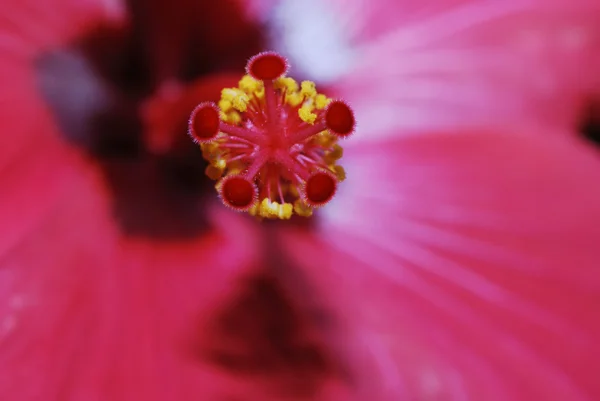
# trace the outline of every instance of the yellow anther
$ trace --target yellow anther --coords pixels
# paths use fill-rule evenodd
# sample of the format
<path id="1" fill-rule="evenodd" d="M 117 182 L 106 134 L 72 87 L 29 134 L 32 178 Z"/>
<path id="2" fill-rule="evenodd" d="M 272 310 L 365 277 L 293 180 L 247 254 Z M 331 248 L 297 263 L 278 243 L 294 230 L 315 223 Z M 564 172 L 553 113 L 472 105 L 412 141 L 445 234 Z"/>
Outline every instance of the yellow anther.
<path id="1" fill-rule="evenodd" d="M 264 207 L 263 212 L 264 210 L 264 217 L 274 218 L 278 217 L 279 205 L 277 202 L 270 202 L 269 201 L 268 206 Z"/>
<path id="2" fill-rule="evenodd" d="M 226 99 L 221 99 L 218 104 L 219 107 L 222 112 L 225 113 L 229 112 L 232 108 L 232 106 L 233 106 L 231 101 Z"/>
<path id="3" fill-rule="evenodd" d="M 272 202 L 267 198 L 262 200 L 258 209 L 258 214 L 262 217 L 269 218 L 290 219 L 292 214 L 293 209 L 292 205 L 288 203 L 280 204 L 277 202 Z"/>
<path id="4" fill-rule="evenodd" d="M 287 103 L 293 107 L 297 107 L 304 101 L 304 97 L 299 93 L 297 92 L 287 93 L 285 99 L 286 103 Z"/>
<path id="5" fill-rule="evenodd" d="M 233 110 L 228 113 L 227 114 L 223 120 L 234 125 L 238 125 L 242 120 L 241 116 L 237 111 Z"/>
<path id="6" fill-rule="evenodd" d="M 207 160 L 211 160 L 219 156 L 218 145 L 215 143 L 211 142 L 209 143 L 205 143 L 201 144 L 202 153 L 203 157 Z"/>
<path id="7" fill-rule="evenodd" d="M 307 98 L 311 98 L 315 96 L 317 94 L 316 90 L 316 86 L 314 82 L 310 81 L 303 81 L 301 84 L 301 89 L 300 93 Z"/>
<path id="8" fill-rule="evenodd" d="M 325 95 L 321 94 L 317 94 L 315 98 L 315 105 L 318 110 L 321 110 L 325 108 L 331 101 L 331 99 L 327 98 Z"/>
<path id="9" fill-rule="evenodd" d="M 243 91 L 237 88 L 224 88 L 221 93 L 221 101 L 229 101 L 235 109 L 241 112 L 245 112 L 247 109 L 247 105 L 250 100 L 249 96 Z"/>
<path id="10" fill-rule="evenodd" d="M 292 78 L 286 77 L 282 77 L 284 78 L 280 78 L 275 81 L 275 88 L 285 90 L 289 94 L 296 92 L 299 88 L 298 83 Z"/>
<path id="11" fill-rule="evenodd" d="M 340 159 L 343 155 L 343 149 L 340 145 L 336 144 L 333 145 L 333 150 L 325 154 L 325 163 L 330 164 Z"/>
<path id="12" fill-rule="evenodd" d="M 295 213 L 301 216 L 305 217 L 309 217 L 312 215 L 313 211 L 311 207 L 305 204 L 302 200 L 299 199 L 295 201 L 294 206 L 293 208 Z"/>
<path id="13" fill-rule="evenodd" d="M 255 79 L 248 75 L 244 75 L 240 81 L 239 82 L 239 88 L 248 94 L 251 94 L 263 88 L 262 83 L 261 81 Z"/>
<path id="14" fill-rule="evenodd" d="M 260 203 L 256 202 L 257 203 L 254 203 L 248 211 L 249 214 L 253 216 L 258 216 L 256 215 L 260 213 Z"/>
<path id="15" fill-rule="evenodd" d="M 335 165 L 333 168 L 333 172 L 335 173 L 336 177 L 340 182 L 345 180 L 346 179 L 346 175 L 345 171 L 343 167 L 339 165 Z"/>
<path id="16" fill-rule="evenodd" d="M 317 117 L 317 115 L 313 113 L 312 114 L 313 106 L 311 105 L 304 104 L 298 111 L 298 114 L 301 120 L 307 123 L 313 125 Z"/>
<path id="17" fill-rule="evenodd" d="M 221 99 L 224 100 L 228 100 L 232 102 L 235 97 L 241 92 L 239 89 L 235 88 L 223 88 L 221 92 Z"/>
<path id="18" fill-rule="evenodd" d="M 234 98 L 233 101 L 233 107 L 237 110 L 241 112 L 245 112 L 247 109 L 247 105 L 250 101 L 249 97 L 245 94 L 241 94 L 241 95 Z"/>
<path id="19" fill-rule="evenodd" d="M 214 180 L 220 179 L 223 173 L 223 169 L 218 168 L 212 165 L 208 165 L 205 170 L 206 175 L 211 179 Z"/>
<path id="20" fill-rule="evenodd" d="M 264 98 L 265 92 L 264 86 L 263 88 L 262 86 L 259 90 L 254 93 L 255 97 L 259 99 L 260 99 Z"/>
<path id="21" fill-rule="evenodd" d="M 281 219 L 290 219 L 293 213 L 293 205 L 289 203 L 285 203 L 281 205 L 280 206 L 278 216 Z"/>
<path id="22" fill-rule="evenodd" d="M 216 168 L 221 169 L 221 170 L 225 168 L 227 164 L 225 160 L 225 159 L 219 157 L 211 160 L 210 159 L 210 164 Z"/>
<path id="23" fill-rule="evenodd" d="M 258 213 L 261 217 L 265 217 L 270 218 L 273 213 L 272 211 L 272 207 L 273 207 L 269 199 L 268 198 L 264 198 L 260 203 L 258 211 Z"/>
<path id="24" fill-rule="evenodd" d="M 337 139 L 335 136 L 326 131 L 322 131 L 316 138 L 316 140 L 317 144 L 323 147 L 328 148 L 332 146 L 336 143 Z"/>
<path id="25" fill-rule="evenodd" d="M 213 142 L 208 142 L 206 143 L 202 143 L 201 145 L 201 149 L 209 153 L 213 153 L 217 151 L 218 149 L 218 144 L 217 144 Z"/>
<path id="26" fill-rule="evenodd" d="M 280 204 L 277 202 L 271 202 L 268 198 L 264 198 L 260 204 L 257 210 L 257 214 L 262 217 L 269 218 L 290 219 L 293 213 L 293 206 L 289 203 Z"/>

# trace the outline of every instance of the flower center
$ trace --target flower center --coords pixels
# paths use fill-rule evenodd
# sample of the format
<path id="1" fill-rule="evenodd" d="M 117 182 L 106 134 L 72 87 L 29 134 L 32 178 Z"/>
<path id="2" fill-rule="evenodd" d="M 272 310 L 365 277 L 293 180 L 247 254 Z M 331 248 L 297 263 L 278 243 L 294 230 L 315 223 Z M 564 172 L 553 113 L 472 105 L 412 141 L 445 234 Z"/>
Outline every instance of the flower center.
<path id="1" fill-rule="evenodd" d="M 346 138 L 352 134 L 356 124 L 353 112 L 347 104 L 340 100 L 332 100 L 317 92 L 314 82 L 304 81 L 299 84 L 291 78 L 285 76 L 288 69 L 287 61 L 275 52 L 263 52 L 251 58 L 247 65 L 247 74 L 240 80 L 237 88 L 224 88 L 218 106 L 209 102 L 200 103 L 191 114 L 189 122 L 189 134 L 195 142 L 200 144 L 204 158 L 210 162 L 205 173 L 212 179 L 217 180 L 216 188 L 224 204 L 238 211 L 244 211 L 261 218 L 289 219 L 294 213 L 306 217 L 312 215 L 313 209 L 325 205 L 334 197 L 339 182 L 345 179 L 345 172 L 337 162 L 344 152 L 337 142 L 339 138 Z"/>

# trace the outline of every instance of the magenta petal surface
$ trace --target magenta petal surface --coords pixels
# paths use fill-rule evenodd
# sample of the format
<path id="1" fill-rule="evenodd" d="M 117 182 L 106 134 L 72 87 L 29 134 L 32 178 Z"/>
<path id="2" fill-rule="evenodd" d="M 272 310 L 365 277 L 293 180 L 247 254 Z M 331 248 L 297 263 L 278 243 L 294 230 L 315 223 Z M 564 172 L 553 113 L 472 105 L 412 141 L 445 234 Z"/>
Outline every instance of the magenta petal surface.
<path id="1" fill-rule="evenodd" d="M 376 4 L 362 1 L 328 2 L 335 26 L 346 36 L 345 45 L 337 51 L 350 54 L 346 73 L 332 83 L 337 93 L 351 102 L 362 121 L 361 129 L 370 133 L 359 137 L 366 140 L 392 133 L 413 133 L 419 130 L 463 124 L 510 122 L 534 122 L 573 128 L 589 95 L 600 91 L 600 28 L 597 22 L 600 15 L 600 3 L 591 0 L 509 1 L 489 2 L 458 0 L 416 2 L 404 1 L 386 1 Z M 389 131 L 394 125 L 399 130 Z"/>
<path id="2" fill-rule="evenodd" d="M 194 354 L 194 347 L 202 343 L 202 331 L 215 306 L 230 294 L 239 274 L 255 265 L 258 246 L 248 223 L 219 208 L 209 213 L 211 230 L 205 235 L 185 241 L 136 241 L 126 235 L 114 220 L 112 202 L 105 178 L 97 164 L 65 142 L 57 127 L 57 122 L 40 95 L 34 60 L 43 52 L 63 46 L 99 24 L 114 21 L 117 3 L 61 0 L 52 4 L 38 1 L 10 1 L 4 5 L 0 23 L 0 87 L 0 220 L 0 399 L 10 401 L 42 400 L 55 401 L 147 401 L 215 399 L 245 395 L 267 400 L 251 383 L 244 383 Z"/>
<path id="3" fill-rule="evenodd" d="M 229 297 L 239 276 L 256 265 L 258 245 L 249 222 L 219 208 L 209 211 L 212 230 L 206 235 L 186 241 L 167 242 L 137 241 L 125 236 L 113 218 L 111 200 L 103 176 L 97 166 L 63 142 L 52 118 L 36 91 L 34 75 L 25 63 L 7 63 L 0 78 L 11 97 L 0 110 L 0 222 L 0 399 L 14 401 L 37 400 L 97 401 L 104 400 L 129 401 L 196 400 L 200 393 L 210 399 L 244 394 L 263 399 L 262 389 L 216 368 L 193 351 L 203 343 L 203 328 L 214 315 L 213 309 Z"/>
<path id="4" fill-rule="evenodd" d="M 539 400 L 595 401 L 600 395 L 596 372 L 600 369 L 600 322 L 597 315 L 600 304 L 600 230 L 600 186 L 600 155 L 561 133 L 542 140 L 541 133 L 508 131 L 500 132 L 454 132 L 349 149 L 348 183 L 324 217 L 321 233 L 314 236 L 289 231 L 283 242 L 348 327 L 335 341 L 362 382 L 364 393 L 374 400 L 418 399 L 514 401 Z"/>
<path id="5" fill-rule="evenodd" d="M 125 6 L 122 0 L 53 0 L 51 3 L 37 0 L 5 0 L 2 5 L 2 14 L 0 18 L 0 35 L 3 39 L 0 48 L 0 52 L 13 57 L 22 57 L 29 58 L 35 56 L 39 51 L 57 47 L 63 45 L 76 38 L 83 33 L 97 27 L 101 24 L 123 24 L 125 17 Z"/>

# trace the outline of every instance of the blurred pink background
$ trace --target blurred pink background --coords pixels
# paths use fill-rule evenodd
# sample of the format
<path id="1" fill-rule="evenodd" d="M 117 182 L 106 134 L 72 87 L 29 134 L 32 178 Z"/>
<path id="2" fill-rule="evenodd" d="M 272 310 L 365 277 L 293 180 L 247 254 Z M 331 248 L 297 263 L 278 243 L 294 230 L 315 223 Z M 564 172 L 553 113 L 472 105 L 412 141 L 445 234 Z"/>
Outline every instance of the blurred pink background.
<path id="1" fill-rule="evenodd" d="M 0 22 L 0 401 L 226 401 L 279 400 L 400 401 L 600 401 L 600 103 L 600 3 L 596 0 L 218 0 L 4 0 Z M 276 50 L 289 59 L 293 78 L 314 80 L 321 91 L 352 104 L 359 125 L 356 134 L 345 142 L 342 162 L 348 174 L 335 199 L 311 218 L 261 222 L 223 207 L 204 171 L 207 162 L 186 134 L 188 116 L 198 102 L 218 100 L 222 88 L 237 84 L 248 58 L 263 50 Z"/>

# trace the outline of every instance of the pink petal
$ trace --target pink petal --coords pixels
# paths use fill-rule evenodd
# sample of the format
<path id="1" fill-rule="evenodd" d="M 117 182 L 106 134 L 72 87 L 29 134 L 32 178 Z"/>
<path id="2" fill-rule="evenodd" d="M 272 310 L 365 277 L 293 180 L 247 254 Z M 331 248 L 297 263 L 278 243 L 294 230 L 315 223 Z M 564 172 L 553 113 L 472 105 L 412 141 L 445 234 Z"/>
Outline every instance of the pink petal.
<path id="1" fill-rule="evenodd" d="M 217 215 L 217 224 L 226 224 L 236 235 L 220 230 L 203 239 L 175 245 L 124 242 L 120 240 L 101 202 L 97 201 L 94 177 L 84 180 L 71 177 L 67 191 L 51 202 L 51 212 L 39 220 L 31 232 L 0 255 L 0 398 L 14 401 L 36 399 L 85 401 L 100 400 L 193 400 L 200 394 L 215 398 L 237 392 L 243 383 L 189 353 L 186 343 L 202 336 L 201 328 L 215 307 L 231 292 L 239 274 L 252 263 L 258 246 L 247 238 L 255 237 L 229 217 Z M 246 383 L 246 391 L 252 388 Z"/>
<path id="2" fill-rule="evenodd" d="M 207 235 L 184 242 L 134 241 L 121 233 L 113 219 L 112 202 L 103 176 L 96 165 L 66 143 L 57 128 L 55 119 L 40 96 L 33 58 L 49 48 L 60 45 L 91 27 L 105 5 L 76 1 L 49 5 L 41 2 L 14 2 L 2 6 L 11 9 L 0 16 L 0 36 L 6 39 L 0 71 L 0 85 L 3 89 L 0 117 L 0 363 L 0 399 L 13 401 L 40 400 L 92 401 L 96 400 L 143 401 L 214 399 L 242 394 L 266 400 L 252 383 L 244 383 L 191 354 L 187 343 L 203 339 L 201 329 L 212 316 L 212 310 L 232 292 L 240 274 L 256 264 L 258 246 L 248 221 L 221 209 L 211 213 L 213 230 Z"/>
<path id="3" fill-rule="evenodd" d="M 63 176 L 73 158 L 72 153 L 62 144 L 51 113 L 39 94 L 38 78 L 33 59 L 51 47 L 63 45 L 74 37 L 103 23 L 115 23 L 123 18 L 122 4 L 116 0 L 87 1 L 69 0 L 54 1 L 51 5 L 36 0 L 16 1 L 9 0 L 3 7 L 3 12 L 0 18 L 0 53 L 2 57 L 0 68 L 0 85 L 3 89 L 0 99 L 0 180 L 3 188 L 10 189 L 11 196 L 4 196 L 0 209 L 8 214 L 5 227 L 21 226 L 12 222 L 39 214 L 33 213 L 34 209 L 40 211 L 48 208 L 48 204 L 39 200 L 52 200 L 65 180 Z M 14 214 L 15 207 L 19 207 L 20 213 Z M 31 197 L 32 191 L 39 197 Z M 66 172 L 67 182 L 71 177 Z"/>
<path id="4" fill-rule="evenodd" d="M 124 2 L 120 0 L 54 0 L 50 2 L 35 0 L 5 0 L 2 6 L 3 11 L 0 17 L 0 52 L 6 56 L 28 58 L 37 55 L 39 51 L 64 44 L 102 24 L 123 24 L 125 16 L 125 9 Z"/>
<path id="5" fill-rule="evenodd" d="M 62 154 L 51 147 L 47 158 L 35 159 L 35 153 L 0 170 L 0 186 L 7 191 L 3 195 L 2 214 L 13 214 L 7 219 L 2 217 L 0 267 L 0 398 L 9 400 L 52 399 L 70 387 L 72 393 L 78 393 L 96 379 L 98 371 L 108 369 L 110 361 L 104 354 L 113 339 L 108 336 L 116 329 L 111 315 L 118 306 L 114 288 L 116 284 L 114 264 L 116 235 L 105 212 L 105 200 L 97 196 L 99 189 L 98 175 L 79 164 L 77 173 L 54 159 Z M 68 379 L 67 372 L 80 372 L 78 380 Z"/>
<path id="6" fill-rule="evenodd" d="M 600 368 L 600 322 L 597 311 L 600 306 L 600 229 L 600 159 L 597 152 L 563 134 L 544 138 L 538 133 L 495 130 L 484 135 L 476 131 L 425 136 L 348 149 L 344 158 L 353 162 L 347 169 L 349 177 L 338 196 L 324 212 L 321 230 L 314 237 L 290 230 L 283 242 L 329 304 L 347 324 L 347 331 L 339 333 L 335 342 L 363 382 L 363 389 L 373 400 L 421 399 L 444 400 L 551 400 L 594 401 L 600 396 L 597 374 Z"/>
<path id="7" fill-rule="evenodd" d="M 0 186 L 3 190 L 0 201 L 0 399 L 14 401 L 38 399 L 83 401 L 106 400 L 129 400 L 152 401 L 197 399 L 199 394 L 214 398 L 238 392 L 260 395 L 261 389 L 215 368 L 201 359 L 192 357 L 186 343 L 202 337 L 201 329 L 212 316 L 212 309 L 231 293 L 240 274 L 255 264 L 259 247 L 252 239 L 256 236 L 238 216 L 221 209 L 211 213 L 214 229 L 209 235 L 185 242 L 134 242 L 121 235 L 113 219 L 111 200 L 99 169 L 64 143 L 49 112 L 37 93 L 33 71 L 16 62 L 3 66 L 2 85 L 12 97 L 0 109 Z"/>
<path id="8" fill-rule="evenodd" d="M 311 7 L 282 6 L 279 16 L 282 24 L 280 38 L 293 63 L 303 66 L 308 76 L 330 80 L 337 95 L 351 102 L 360 118 L 361 139 L 367 140 L 392 133 L 418 132 L 423 129 L 478 123 L 515 122 L 534 122 L 558 125 L 573 129 L 586 95 L 600 90 L 600 26 L 597 22 L 600 15 L 600 3 L 594 0 L 515 0 L 503 1 L 435 0 L 423 2 L 387 0 L 375 3 L 363 0 L 343 1 L 331 0 L 326 2 L 311 2 Z"/>
<path id="9" fill-rule="evenodd" d="M 105 378 L 114 382 L 109 399 L 138 400 L 193 400 L 203 397 L 214 399 L 246 393 L 252 397 L 262 390 L 251 382 L 242 382 L 238 377 L 218 368 L 198 352 L 206 338 L 204 332 L 215 315 L 214 311 L 232 296 L 237 289 L 240 276 L 245 276 L 255 266 L 259 245 L 250 225 L 219 206 L 212 214 L 214 224 L 218 227 L 212 235 L 186 243 L 161 244 L 144 241 L 124 243 L 119 259 L 120 288 L 118 294 L 122 302 L 112 311 L 121 326 L 114 334 L 115 345 L 107 350 L 118 356 L 113 368 L 102 372 Z M 98 386 L 89 388 L 90 394 L 101 392 L 102 388 Z"/>
<path id="10" fill-rule="evenodd" d="M 269 18 L 272 13 L 273 8 L 279 3 L 279 0 L 243 0 L 246 15 L 250 17 L 254 20 L 263 22 Z"/>
<path id="11" fill-rule="evenodd" d="M 104 178 L 97 167 L 61 140 L 52 117 L 37 95 L 33 72 L 15 62 L 15 67 L 5 66 L 2 82 L 12 96 L 0 111 L 0 186 L 3 190 L 0 201 L 0 399 L 14 401 L 43 399 L 76 401 L 117 400 L 161 401 L 166 399 L 195 400 L 201 395 L 211 399 L 242 394 L 267 401 L 262 387 L 218 369 L 190 352 L 189 344 L 203 342 L 202 329 L 214 315 L 213 309 L 231 295 L 240 277 L 256 266 L 259 247 L 251 222 L 221 208 L 208 212 L 214 228 L 209 234 L 184 242 L 134 241 L 121 233 L 113 219 L 111 201 Z"/>

